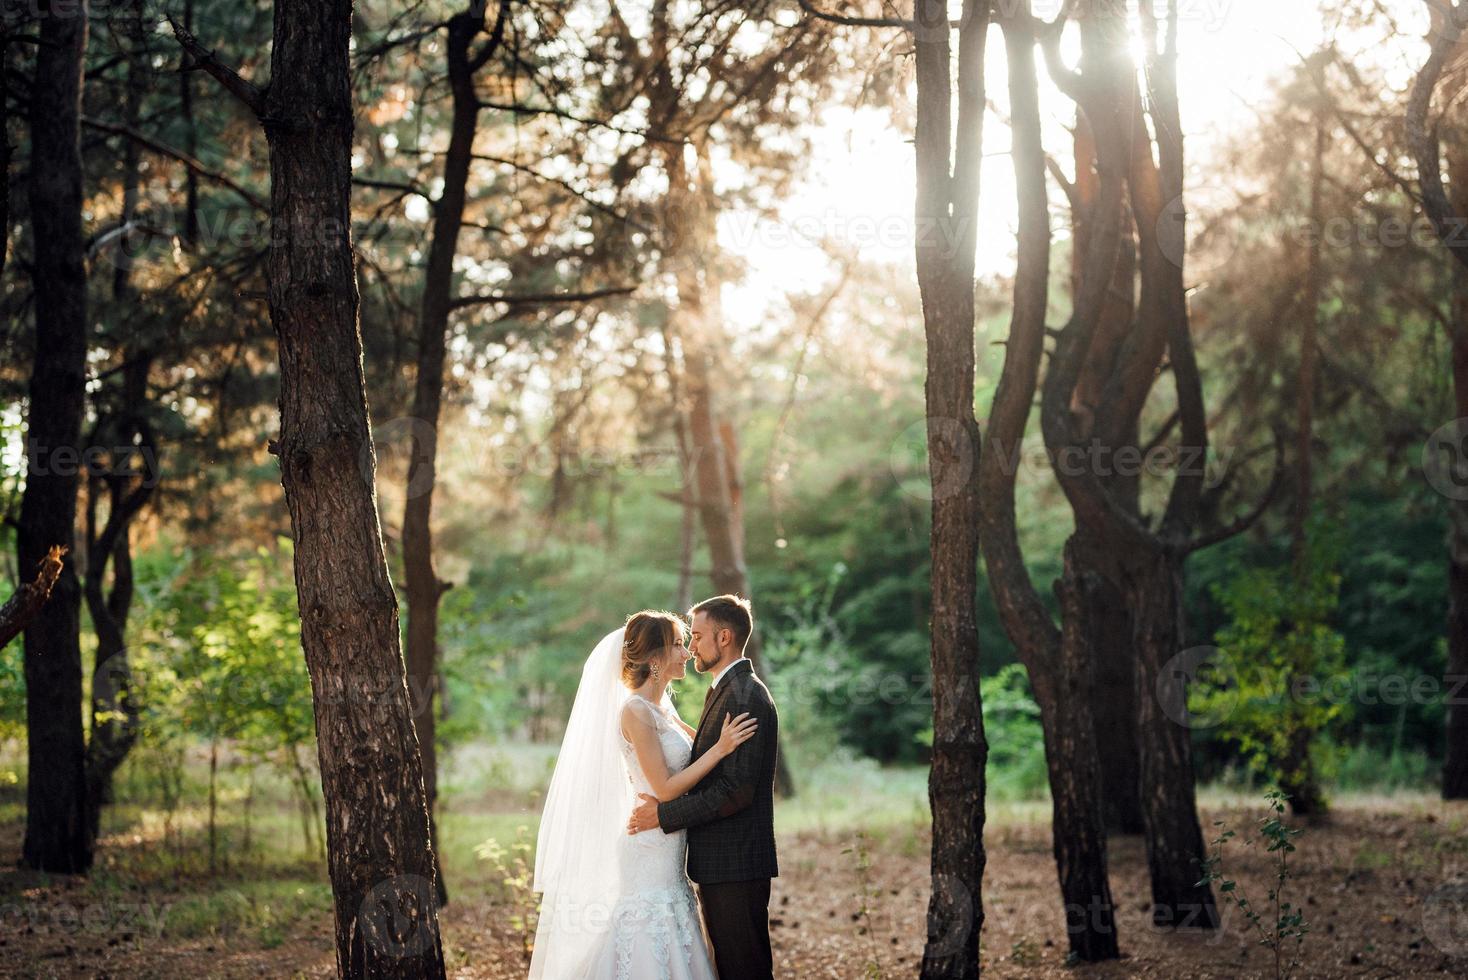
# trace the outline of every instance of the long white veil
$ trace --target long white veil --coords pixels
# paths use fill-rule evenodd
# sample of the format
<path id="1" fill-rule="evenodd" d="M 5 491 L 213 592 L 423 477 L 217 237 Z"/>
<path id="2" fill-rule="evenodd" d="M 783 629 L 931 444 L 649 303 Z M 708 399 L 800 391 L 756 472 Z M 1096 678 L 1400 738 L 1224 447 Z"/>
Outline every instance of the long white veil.
<path id="1" fill-rule="evenodd" d="M 636 798 L 622 760 L 619 712 L 630 694 L 621 681 L 621 654 L 624 630 L 620 628 L 603 637 L 586 661 L 547 794 L 539 829 L 532 889 L 543 894 L 529 976 L 531 980 L 561 980 L 582 975 L 608 928 L 619 892 L 618 847 Z M 672 706 L 665 693 L 664 705 Z"/>

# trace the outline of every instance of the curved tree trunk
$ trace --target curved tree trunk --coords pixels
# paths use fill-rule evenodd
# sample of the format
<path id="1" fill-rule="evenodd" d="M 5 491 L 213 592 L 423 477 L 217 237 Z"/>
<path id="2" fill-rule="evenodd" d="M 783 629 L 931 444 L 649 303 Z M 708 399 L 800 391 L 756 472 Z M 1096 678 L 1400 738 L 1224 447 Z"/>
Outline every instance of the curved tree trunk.
<path id="1" fill-rule="evenodd" d="M 1126 598 L 1135 654 L 1133 679 L 1142 809 L 1151 871 L 1155 924 L 1213 928 L 1218 922 L 1210 887 L 1196 887 L 1205 854 L 1198 822 L 1188 732 L 1159 709 L 1159 696 L 1185 696 L 1185 679 L 1164 667 L 1182 650 L 1182 562 L 1194 546 L 1203 476 L 1202 465 L 1181 468 L 1169 491 L 1165 513 L 1155 529 L 1144 522 L 1129 499 L 1131 491 L 1104 476 L 1110 468 L 1092 451 L 1107 446 L 1135 445 L 1135 419 L 1149 396 L 1163 352 L 1168 352 L 1176 390 L 1181 449 L 1193 460 L 1207 457 L 1207 422 L 1191 339 L 1183 275 L 1184 228 L 1181 213 L 1173 214 L 1183 197 L 1183 158 L 1175 80 L 1177 4 L 1170 4 L 1166 45 L 1161 47 L 1151 3 L 1142 7 L 1148 54 L 1149 110 L 1156 127 L 1156 157 L 1128 48 L 1129 26 L 1124 15 L 1089 16 L 1081 20 L 1082 70 L 1078 75 L 1056 67 L 1057 81 L 1078 101 L 1095 141 L 1097 187 L 1072 317 L 1058 336 L 1045 381 L 1041 423 L 1056 472 L 1091 552 L 1115 556 L 1114 581 Z M 1122 337 L 1107 336 L 1107 305 L 1127 231 L 1119 205 L 1128 201 L 1137 241 L 1140 278 L 1136 316 Z M 1107 412 L 1091 417 L 1075 402 L 1079 384 L 1098 358 L 1110 365 L 1099 402 Z"/>
<path id="2" fill-rule="evenodd" d="M 33 226 L 36 341 L 34 369 L 30 383 L 26 446 L 28 469 L 18 528 L 18 564 L 25 571 L 37 568 L 55 545 L 69 549 L 50 599 L 35 616 L 25 634 L 24 669 L 27 688 L 27 822 L 21 862 L 29 868 L 62 873 L 85 873 L 92 864 L 93 842 L 85 779 L 80 632 L 81 591 L 71 555 L 80 478 L 82 426 L 85 407 L 87 317 L 82 225 L 83 177 L 79 145 L 80 103 L 88 23 L 84 5 L 40 3 L 40 40 L 31 97 L 30 207 Z"/>
<path id="3" fill-rule="evenodd" d="M 438 682 L 438 618 L 440 598 L 450 585 L 439 580 L 434 567 L 431 521 L 447 339 L 454 284 L 454 261 L 467 200 L 467 189 L 479 109 L 473 75 L 492 52 L 499 34 L 479 53 L 471 53 L 471 43 L 484 27 L 484 5 L 475 3 L 470 11 L 453 16 L 448 23 L 447 62 L 453 105 L 450 138 L 443 177 L 443 189 L 435 206 L 433 234 L 425 275 L 419 321 L 418 350 L 402 534 L 407 614 L 406 670 L 419 744 L 432 839 L 437 842 L 436 817 L 437 783 L 435 702 Z M 439 905 L 447 904 L 448 896 L 440 866 L 435 866 Z M 500 5 L 500 26 L 508 7 Z"/>
<path id="4" fill-rule="evenodd" d="M 1019 256 L 1013 314 L 1002 371 L 985 434 L 987 446 L 979 461 L 980 531 L 989 581 L 1002 623 L 1030 677 L 1040 713 L 1052 799 L 1052 837 L 1071 956 L 1086 962 L 1119 957 L 1113 905 L 1107 874 L 1107 847 L 1102 817 L 1100 769 L 1092 708 L 1093 698 L 1091 624 L 1083 618 L 1083 578 L 1073 543 L 1066 550 L 1063 576 L 1056 584 L 1065 628 L 1057 631 L 1025 568 L 1015 523 L 1015 482 L 1022 443 L 1033 401 L 1043 349 L 1049 292 L 1050 220 L 1034 49 L 1037 40 L 1028 22 L 1001 15 L 1008 54 L 1014 163 L 1020 204 Z"/>
<path id="5" fill-rule="evenodd" d="M 84 595 L 97 638 L 92 675 L 90 740 L 87 747 L 86 770 L 92 836 L 99 836 L 102 807 L 112 801 L 112 778 L 136 742 L 140 717 L 125 637 L 133 591 L 130 539 L 131 525 L 151 496 L 157 480 L 156 447 L 146 418 L 149 376 L 154 355 L 141 343 L 122 342 L 118 351 L 122 360 L 121 389 L 113 398 L 94 397 L 100 443 L 112 451 L 111 470 L 90 475 L 87 511 L 87 556 Z M 136 298 L 129 226 L 135 221 L 141 180 L 141 150 L 136 140 L 123 139 L 123 205 L 113 280 L 113 299 L 119 310 L 133 310 Z M 124 25 L 129 47 L 123 124 L 136 131 L 150 71 L 141 0 L 134 0 Z M 97 529 L 96 513 L 104 486 L 108 496 L 107 518 L 101 530 Z M 137 444 L 142 465 L 132 470 L 132 450 L 120 450 Z M 104 588 L 109 564 L 112 570 L 112 589 Z"/>
<path id="6" fill-rule="evenodd" d="M 1444 764 L 1442 774 L 1442 797 L 1449 800 L 1468 799 L 1468 500 L 1451 498 L 1448 502 L 1449 524 L 1447 536 L 1448 551 L 1447 665 L 1445 675 L 1445 689 L 1447 693 L 1447 716 Z M 1468 419 L 1468 273 L 1455 267 L 1452 329 L 1452 364 L 1457 419 Z M 1462 155 L 1463 181 L 1454 183 L 1468 196 L 1468 152 Z"/>
<path id="7" fill-rule="evenodd" d="M 1093 712 L 1098 743 L 1107 747 L 1099 756 L 1104 816 L 1108 831 L 1133 835 L 1144 832 L 1139 797 L 1135 702 L 1132 690 L 1135 655 L 1130 619 L 1120 587 L 1119 563 L 1127 557 L 1107 547 L 1104 535 L 1081 523 L 1074 537 L 1078 604 L 1093 651 Z M 1071 402 L 1080 430 L 1114 458 L 1119 450 L 1136 446 L 1140 401 L 1116 399 L 1113 385 L 1135 319 L 1137 262 L 1134 221 L 1125 199 L 1112 205 L 1120 210 L 1121 232 L 1112 274 L 1112 287 L 1102 299 L 1100 318 Z M 1071 293 L 1080 296 L 1100 188 L 1095 138 L 1085 112 L 1077 112 L 1074 139 L 1075 182 L 1069 190 L 1072 224 Z M 1137 476 L 1115 472 L 1101 478 L 1115 499 L 1140 519 Z"/>
<path id="8" fill-rule="evenodd" d="M 1468 499 L 1448 499 L 1447 563 L 1448 567 L 1447 656 L 1445 687 L 1447 694 L 1447 716 L 1442 786 L 1443 799 L 1468 799 Z M 1454 279 L 1449 336 L 1452 354 L 1452 371 L 1456 419 L 1468 419 L 1468 269 L 1458 263 L 1452 263 Z M 1458 108 L 1459 120 L 1445 146 L 1454 208 L 1459 215 L 1468 214 L 1468 128 L 1464 124 L 1462 108 Z M 1459 460 L 1459 467 L 1468 466 L 1468 461 Z"/>
<path id="9" fill-rule="evenodd" d="M 150 499 L 157 481 L 156 450 L 151 428 L 141 414 L 145 409 L 152 354 L 125 347 L 122 391 L 123 417 L 112 419 L 106 430 L 116 437 L 110 440 L 113 446 L 132 446 L 136 438 L 141 457 L 141 469 L 131 470 L 131 453 L 113 455 L 111 472 L 95 475 L 91 481 L 87 513 L 88 558 L 84 594 L 97 637 L 92 677 L 91 734 L 87 749 L 86 772 L 93 835 L 99 834 L 102 805 L 112 802 L 112 777 L 125 760 L 137 739 L 140 710 L 136 697 L 125 634 L 134 591 L 130 539 L 131 525 Z M 96 526 L 96 509 L 104 486 L 108 495 L 108 516 L 100 531 Z M 111 589 L 104 586 L 109 565 L 112 571 Z"/>

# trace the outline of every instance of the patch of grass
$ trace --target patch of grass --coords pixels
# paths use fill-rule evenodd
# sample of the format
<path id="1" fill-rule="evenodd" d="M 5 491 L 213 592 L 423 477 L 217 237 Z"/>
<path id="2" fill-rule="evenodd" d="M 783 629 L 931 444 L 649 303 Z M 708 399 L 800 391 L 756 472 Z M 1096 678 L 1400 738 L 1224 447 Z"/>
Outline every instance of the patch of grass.
<path id="1" fill-rule="evenodd" d="M 1378 847 L 1370 843 L 1365 843 L 1358 848 L 1352 858 L 1351 866 L 1353 870 L 1379 870 L 1393 866 L 1396 862 L 1394 853 Z"/>
<path id="2" fill-rule="evenodd" d="M 875 832 L 881 829 L 927 822 L 927 770 L 921 767 L 883 767 L 871 760 L 855 757 L 845 751 L 838 751 L 819 767 L 795 773 L 798 792 L 794 798 L 776 802 L 776 833 L 816 832 L 825 834 L 844 833 L 860 828 Z"/>
<path id="3" fill-rule="evenodd" d="M 269 949 L 280 945 L 298 925 L 314 916 L 329 916 L 332 903 L 331 887 L 324 881 L 280 879 L 238 881 L 213 891 L 188 895 L 169 904 L 163 917 L 163 935 L 169 938 L 180 939 L 208 936 L 224 939 L 243 937 L 253 939 Z"/>

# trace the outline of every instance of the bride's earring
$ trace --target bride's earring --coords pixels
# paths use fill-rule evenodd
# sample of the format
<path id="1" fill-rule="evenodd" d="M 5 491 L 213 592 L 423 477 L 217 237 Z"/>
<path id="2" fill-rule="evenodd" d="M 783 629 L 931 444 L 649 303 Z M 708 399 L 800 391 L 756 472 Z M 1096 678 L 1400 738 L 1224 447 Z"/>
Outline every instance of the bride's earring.
<path id="1" fill-rule="evenodd" d="M 655 680 L 657 680 L 660 674 L 660 665 L 654 661 L 650 666 L 651 677 Z"/>

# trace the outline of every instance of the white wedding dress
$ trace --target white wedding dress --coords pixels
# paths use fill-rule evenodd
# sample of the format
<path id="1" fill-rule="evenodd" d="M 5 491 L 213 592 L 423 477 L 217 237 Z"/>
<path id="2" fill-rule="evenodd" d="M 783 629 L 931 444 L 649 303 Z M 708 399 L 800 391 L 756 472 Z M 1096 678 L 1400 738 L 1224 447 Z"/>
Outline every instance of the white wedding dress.
<path id="1" fill-rule="evenodd" d="M 686 830 L 669 834 L 656 830 L 633 835 L 623 834 L 617 845 L 622 892 L 611 912 L 611 929 L 585 980 L 717 980 L 696 899 L 685 869 Z M 634 693 L 627 701 L 628 725 L 648 724 L 655 728 L 669 772 L 676 773 L 689 766 L 693 742 L 663 708 Z M 634 792 L 654 795 L 632 744 L 622 737 L 622 758 Z"/>
<path id="2" fill-rule="evenodd" d="M 690 765 L 692 742 L 670 713 L 675 710 L 666 695 L 661 706 L 628 691 L 620 684 L 621 629 L 602 639 L 588 659 L 546 799 L 538 839 L 533 890 L 543 893 L 529 975 L 531 980 L 717 980 L 709 945 L 686 869 L 686 832 L 666 833 L 656 829 L 630 836 L 625 827 L 639 793 L 653 794 L 633 746 L 621 733 L 624 711 L 629 725 L 649 725 L 655 729 L 668 770 L 674 774 Z"/>

